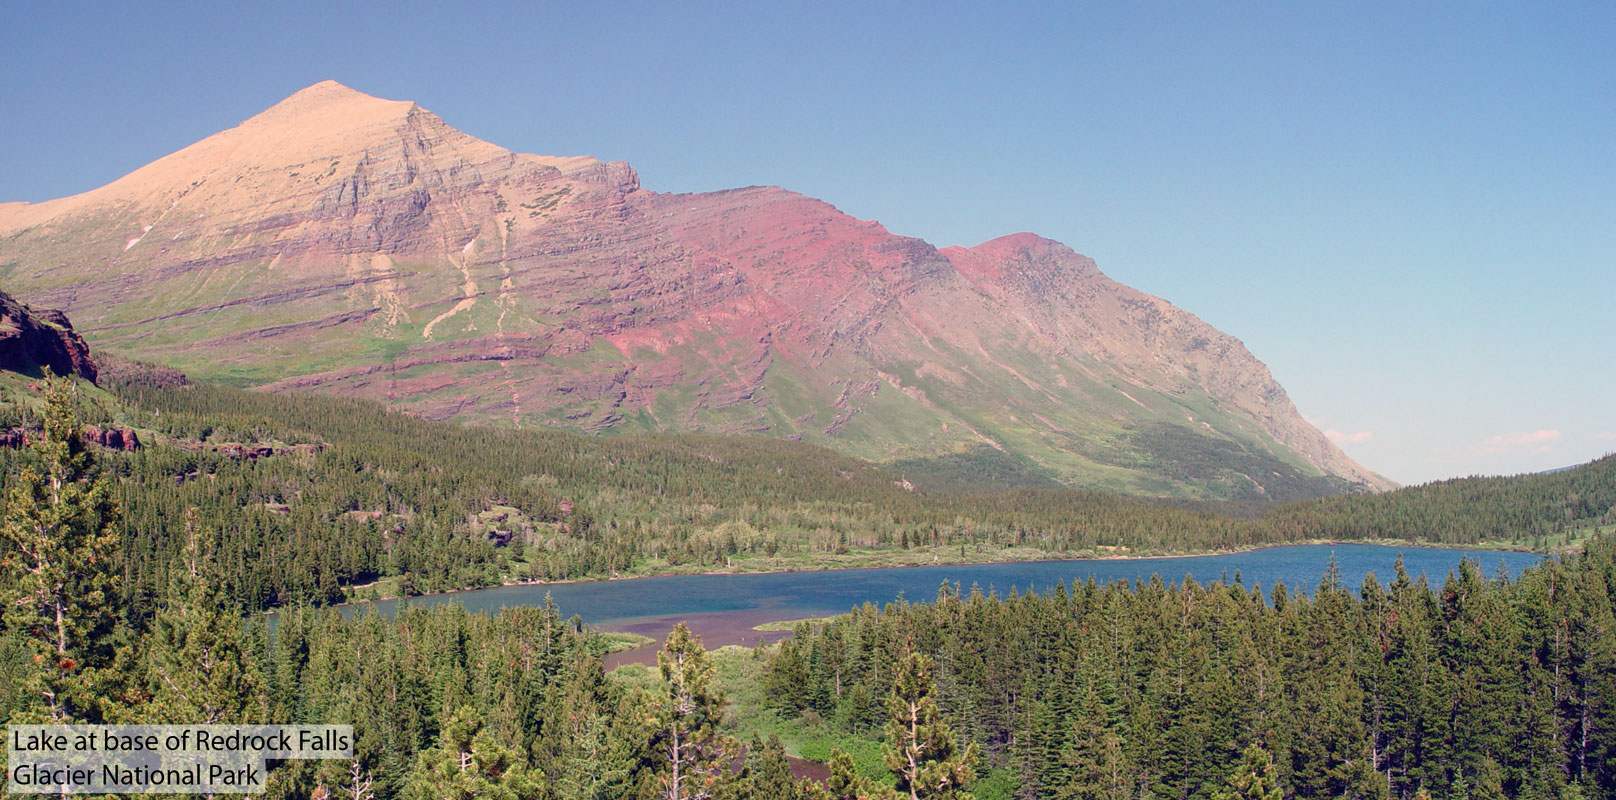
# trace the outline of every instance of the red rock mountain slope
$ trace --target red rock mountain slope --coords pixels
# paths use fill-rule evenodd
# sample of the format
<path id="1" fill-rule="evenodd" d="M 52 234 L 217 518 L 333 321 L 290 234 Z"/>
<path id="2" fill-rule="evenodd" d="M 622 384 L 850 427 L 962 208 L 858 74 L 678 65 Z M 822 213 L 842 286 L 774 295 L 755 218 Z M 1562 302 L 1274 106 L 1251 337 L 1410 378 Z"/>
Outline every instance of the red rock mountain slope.
<path id="1" fill-rule="evenodd" d="M 0 370 L 30 374 L 42 374 L 45 368 L 57 375 L 77 374 L 93 382 L 97 377 L 97 366 L 90 358 L 88 348 L 83 340 L 74 330 L 64 314 L 56 310 L 30 308 L 4 292 L 0 292 Z"/>
<path id="2" fill-rule="evenodd" d="M 1170 304 L 1112 281 L 1066 246 L 1027 233 L 943 251 L 782 188 L 760 187 L 691 195 L 649 193 L 626 163 L 517 154 L 459 132 L 413 103 L 381 100 L 328 81 L 305 89 L 253 118 L 86 194 L 35 204 L 0 204 L 0 280 L 28 301 L 66 309 L 94 346 L 181 368 L 192 375 L 273 391 L 308 390 L 366 396 L 428 416 L 606 431 L 708 431 L 802 438 L 880 461 L 947 459 L 959 467 L 1007 467 L 1052 481 L 1142 493 L 1199 497 L 1272 497 L 1323 490 L 1389 485 L 1349 459 L 1300 416 L 1266 369 L 1238 342 Z"/>

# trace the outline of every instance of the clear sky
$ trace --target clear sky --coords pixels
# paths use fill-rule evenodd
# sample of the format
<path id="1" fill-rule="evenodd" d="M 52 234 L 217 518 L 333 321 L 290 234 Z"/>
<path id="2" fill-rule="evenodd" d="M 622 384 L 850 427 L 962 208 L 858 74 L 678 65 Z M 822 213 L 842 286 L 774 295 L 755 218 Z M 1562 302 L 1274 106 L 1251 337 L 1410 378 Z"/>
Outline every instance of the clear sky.
<path id="1" fill-rule="evenodd" d="M 698 191 L 756 184 L 782 184 L 943 247 L 1029 230 L 1067 243 L 1119 280 L 1172 301 L 1241 339 L 1270 367 L 1301 410 L 1363 464 L 1401 482 L 1557 468 L 1616 450 L 1616 3 L 1368 3 L 606 3 L 58 3 L 8 3 L 0 42 L 0 199 L 37 201 L 90 189 L 254 114 L 304 86 L 328 78 L 380 97 L 414 100 L 466 132 L 519 151 L 628 160 L 654 191 Z"/>

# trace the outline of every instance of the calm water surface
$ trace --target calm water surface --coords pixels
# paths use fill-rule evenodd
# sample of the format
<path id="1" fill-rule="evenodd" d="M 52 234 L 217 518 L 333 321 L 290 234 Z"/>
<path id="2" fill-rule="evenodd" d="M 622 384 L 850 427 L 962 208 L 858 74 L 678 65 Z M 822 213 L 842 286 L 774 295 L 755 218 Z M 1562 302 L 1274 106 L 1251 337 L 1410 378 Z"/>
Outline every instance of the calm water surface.
<path id="1" fill-rule="evenodd" d="M 1347 587 L 1356 589 L 1369 572 L 1388 582 L 1400 553 L 1411 576 L 1425 574 L 1435 587 L 1465 558 L 1477 559 L 1488 576 L 1504 569 L 1513 576 L 1542 559 L 1537 554 L 1348 544 L 1273 547 L 1236 554 L 1175 558 L 1080 560 L 821 571 L 771 574 L 672 576 L 578 583 L 524 585 L 465 591 L 403 601 L 415 606 L 460 603 L 473 612 L 543 604 L 547 594 L 565 617 L 577 616 L 606 630 L 635 631 L 660 639 L 677 621 L 687 620 L 709 648 L 738 643 L 755 643 L 761 636 L 750 627 L 768 621 L 840 614 L 865 603 L 886 604 L 901 596 L 912 602 L 931 601 L 944 581 L 1003 595 L 1011 590 L 1044 592 L 1058 584 L 1093 578 L 1099 582 L 1147 580 L 1155 574 L 1170 582 L 1188 578 L 1203 582 L 1240 579 L 1244 585 L 1260 584 L 1266 591 L 1279 582 L 1311 592 L 1334 554 Z M 372 607 L 390 616 L 400 600 L 350 606 L 350 612 Z M 646 660 L 649 650 L 612 659 L 614 664 Z"/>

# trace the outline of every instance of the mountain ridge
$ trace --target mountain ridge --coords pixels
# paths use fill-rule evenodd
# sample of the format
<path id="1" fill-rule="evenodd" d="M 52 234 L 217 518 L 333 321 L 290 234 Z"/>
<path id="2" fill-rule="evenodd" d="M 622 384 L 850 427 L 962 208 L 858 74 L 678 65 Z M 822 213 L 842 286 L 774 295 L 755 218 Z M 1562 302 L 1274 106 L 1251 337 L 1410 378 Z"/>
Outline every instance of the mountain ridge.
<path id="1" fill-rule="evenodd" d="M 763 186 L 694 194 L 649 193 L 627 163 L 515 153 L 463 133 L 413 103 L 376 98 L 323 81 L 246 120 L 93 191 L 38 204 L 0 205 L 0 272 L 8 286 L 70 311 L 92 343 L 208 378 L 275 391 L 312 389 L 381 399 L 426 415 L 592 430 L 689 430 L 807 438 L 877 461 L 951 455 L 988 447 L 1069 484 L 1165 496 L 1260 497 L 1283 471 L 1373 491 L 1393 484 L 1356 464 L 1302 419 L 1268 371 L 1241 343 L 1170 303 L 1119 284 L 1065 245 L 1024 232 L 969 247 L 937 248 L 784 188 Z M 1241 470 L 1214 466 L 1219 459 L 1273 463 Z"/>

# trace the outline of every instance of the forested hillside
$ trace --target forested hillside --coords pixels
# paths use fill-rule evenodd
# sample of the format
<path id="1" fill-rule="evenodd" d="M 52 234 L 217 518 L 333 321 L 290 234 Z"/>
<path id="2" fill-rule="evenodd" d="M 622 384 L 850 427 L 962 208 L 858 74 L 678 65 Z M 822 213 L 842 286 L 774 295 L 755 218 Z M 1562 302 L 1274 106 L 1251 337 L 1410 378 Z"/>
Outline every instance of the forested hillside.
<path id="1" fill-rule="evenodd" d="M 1567 533 L 1586 533 L 1591 527 L 1616 525 L 1616 456 L 1606 456 L 1590 464 L 1554 472 L 1508 477 L 1474 477 L 1435 482 L 1379 495 L 1325 498 L 1291 504 L 1268 512 L 1262 521 L 1274 537 L 1321 538 L 1365 540 L 1387 539 L 1418 540 L 1447 544 L 1487 542 L 1525 542 L 1543 551 L 1563 543 Z"/>
<path id="2" fill-rule="evenodd" d="M 406 591 L 434 591 L 495 583 L 503 579 L 605 577 L 634 570 L 710 569 L 753 558 L 777 566 L 805 566 L 853 549 L 924 550 L 981 560 L 1034 554 L 1095 553 L 1108 546 L 1162 552 L 1227 548 L 1253 544 L 1255 531 L 1231 520 L 1088 491 L 1024 491 L 982 496 L 931 495 L 905 487 L 898 476 L 817 446 L 755 438 L 682 435 L 591 437 L 560 431 L 518 431 L 423 421 L 364 401 L 254 393 L 203 384 L 158 388 L 128 383 L 114 387 L 119 413 L 155 443 L 133 454 L 108 453 L 108 465 L 118 473 L 130 552 L 129 591 L 150 595 L 177 547 L 170 521 L 194 507 L 217 533 L 227 582 L 255 607 L 297 602 L 332 602 L 342 598 L 340 586 L 407 575 Z"/>
<path id="3" fill-rule="evenodd" d="M 114 369 L 102 380 L 109 392 L 82 384 L 76 403 L 85 422 L 138 434 L 138 449 L 100 449 L 122 511 L 121 593 L 137 614 L 148 613 L 181 549 L 175 521 L 194 512 L 219 554 L 217 574 L 227 593 L 254 609 L 301 603 L 329 604 L 379 591 L 411 594 L 534 579 L 542 580 L 718 569 L 744 570 L 1202 552 L 1320 539 L 1559 547 L 1561 533 L 1616 523 L 1616 458 L 1551 475 L 1453 481 L 1378 495 L 1355 495 L 1278 507 L 1254 521 L 1100 493 L 1062 489 L 1004 489 L 988 492 L 925 491 L 884 469 L 813 445 L 760 438 L 677 435 L 592 437 L 552 430 L 512 430 L 425 421 L 365 401 L 246 392 L 135 369 Z M 38 426 L 39 384 L 13 386 L 0 418 L 15 445 Z M 0 470 L 14 475 L 24 450 L 0 447 Z"/>

